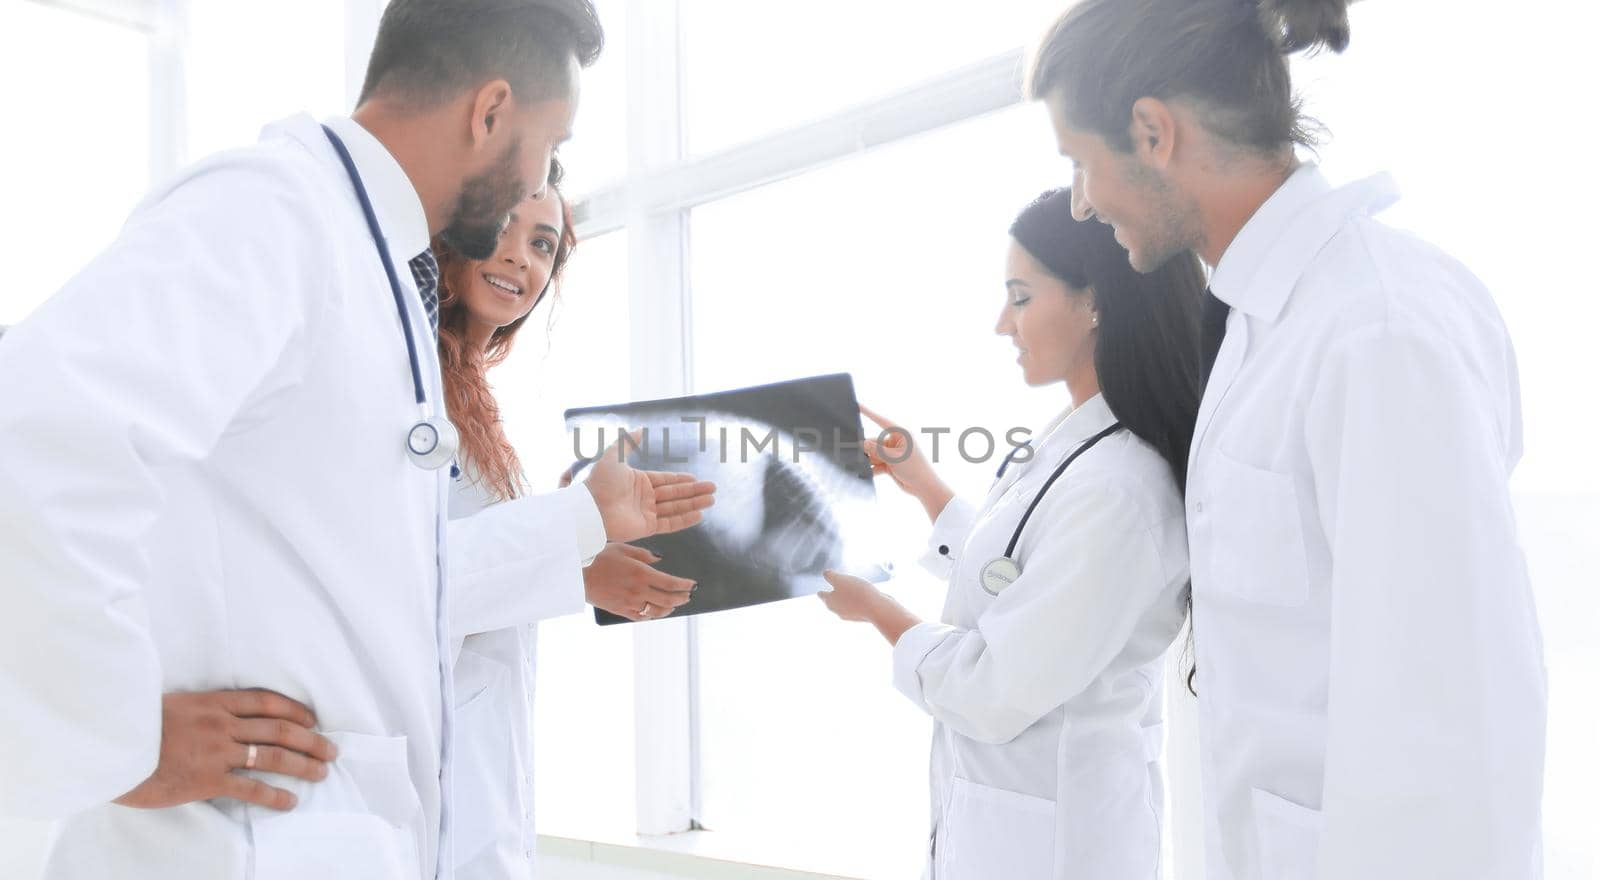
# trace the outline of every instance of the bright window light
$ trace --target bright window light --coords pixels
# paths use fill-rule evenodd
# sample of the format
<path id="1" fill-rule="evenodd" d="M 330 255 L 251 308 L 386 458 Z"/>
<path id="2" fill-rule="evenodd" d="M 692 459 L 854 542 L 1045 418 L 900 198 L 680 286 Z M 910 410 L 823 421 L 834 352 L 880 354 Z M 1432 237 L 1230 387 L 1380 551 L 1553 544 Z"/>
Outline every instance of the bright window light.
<path id="1" fill-rule="evenodd" d="M 16 324 L 82 269 L 92 257 L 111 243 L 127 215 L 148 188 L 149 112 L 148 38 L 141 32 L 80 13 L 33 3 L 0 3 L 0 82 L 5 83 L 6 135 L 0 143 L 0 187 L 7 209 L 0 213 L 0 238 L 10 249 L 6 282 L 0 285 L 0 325 Z"/>
<path id="2" fill-rule="evenodd" d="M 535 773 L 536 815 L 541 833 L 583 838 L 631 833 L 634 810 L 633 739 L 634 735 L 632 634 L 628 627 L 599 628 L 587 613 L 541 623 L 537 673 Z M 564 431 L 562 413 L 567 407 L 628 399 L 630 367 L 627 351 L 611 344 L 627 308 L 628 234 L 624 230 L 578 244 L 557 301 L 540 304 L 524 326 L 510 359 L 491 375 L 509 439 L 516 445 L 535 492 L 551 491 L 572 460 L 571 443 Z"/>
<path id="3" fill-rule="evenodd" d="M 188 18 L 184 42 L 189 126 L 188 153 L 191 159 L 256 142 L 264 125 L 303 111 L 318 119 L 349 112 L 344 93 L 344 4 L 317 0 L 276 0 L 270 5 L 188 2 Z"/>
<path id="4" fill-rule="evenodd" d="M 999 458 L 973 465 L 957 454 L 955 433 L 982 426 L 1002 442 L 1010 426 L 1038 427 L 1069 404 L 1063 388 L 1033 391 L 1024 386 L 1011 343 L 993 332 L 1004 298 L 1004 257 L 1010 220 L 1032 197 L 1068 176 L 1067 166 L 1046 148 L 1048 128 L 1042 108 L 1024 105 L 700 208 L 691 215 L 695 390 L 707 391 L 827 372 L 850 371 L 862 401 L 911 427 L 953 427 L 941 446 L 938 470 L 968 497 L 982 498 Z M 927 718 L 888 686 L 891 652 L 871 628 L 844 624 L 810 597 L 702 618 L 699 623 L 704 823 L 714 830 L 750 836 L 801 828 L 807 838 L 822 840 L 847 864 L 883 864 L 882 876 L 915 876 L 927 835 Z M 916 566 L 929 525 L 920 505 L 879 480 L 880 546 L 899 571 L 889 589 L 926 617 L 937 618 L 944 587 Z M 976 434 L 969 445 L 974 458 L 986 452 Z"/>
<path id="5" fill-rule="evenodd" d="M 962 3 L 920 0 L 815 0 L 801 4 L 752 3 L 747 0 L 688 0 L 682 4 L 688 139 L 691 154 L 711 153 L 777 130 L 800 124 L 1035 41 L 1062 5 L 1058 0 L 1016 0 L 977 7 Z"/>

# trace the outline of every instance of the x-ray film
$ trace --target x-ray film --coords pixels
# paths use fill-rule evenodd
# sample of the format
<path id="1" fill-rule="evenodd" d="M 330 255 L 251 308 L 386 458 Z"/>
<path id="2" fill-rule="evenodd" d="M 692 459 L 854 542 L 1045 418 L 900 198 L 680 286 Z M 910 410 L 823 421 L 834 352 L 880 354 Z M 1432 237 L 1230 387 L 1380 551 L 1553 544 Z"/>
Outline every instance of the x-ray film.
<path id="1" fill-rule="evenodd" d="M 862 450 L 861 422 L 850 375 L 837 374 L 729 391 L 670 399 L 567 410 L 566 425 L 577 458 L 594 458 L 626 429 L 642 433 L 637 444 L 625 447 L 635 468 L 689 473 L 717 484 L 716 501 L 699 525 L 687 530 L 633 542 L 661 556 L 656 569 L 698 582 L 690 602 L 674 611 L 672 617 L 738 608 L 812 594 L 826 588 L 821 572 L 831 569 L 881 582 L 889 576 L 876 551 L 875 493 L 870 466 Z M 624 618 L 596 609 L 596 620 L 603 625 L 628 621 Z"/>

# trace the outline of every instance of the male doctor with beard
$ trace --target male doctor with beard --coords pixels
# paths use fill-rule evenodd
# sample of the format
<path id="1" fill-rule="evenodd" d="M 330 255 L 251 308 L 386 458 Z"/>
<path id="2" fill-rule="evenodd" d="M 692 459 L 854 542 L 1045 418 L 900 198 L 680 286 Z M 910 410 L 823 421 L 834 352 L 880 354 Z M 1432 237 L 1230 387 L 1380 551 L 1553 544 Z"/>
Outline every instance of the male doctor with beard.
<path id="1" fill-rule="evenodd" d="M 1060 150 L 1077 165 L 1076 214 L 1108 222 L 1143 272 L 1188 249 L 1214 268 L 1203 304 L 1202 397 L 1189 460 L 1187 502 L 1208 880 L 1532 880 L 1542 876 L 1540 815 L 1547 695 L 1540 631 L 1507 483 L 1523 449 L 1516 353 L 1489 291 L 1462 264 L 1429 243 L 1390 228 L 1372 216 L 1399 197 L 1386 174 L 1338 187 L 1294 151 L 1310 139 L 1293 92 L 1288 55 L 1313 47 L 1342 51 L 1351 39 L 1347 0 L 1083 0 L 1059 19 L 1038 51 L 1029 86 L 1050 110 Z"/>
<path id="2" fill-rule="evenodd" d="M 443 417 L 432 337 L 437 305 L 428 239 L 438 233 L 464 253 L 489 255 L 509 208 L 543 183 L 554 146 L 569 135 L 579 68 L 597 57 L 603 38 L 590 0 L 394 0 L 384 13 L 361 102 L 352 118 L 292 118 L 267 128 L 259 145 L 206 159 L 158 189 L 138 208 L 113 246 L 5 338 L 0 354 L 0 668 L 0 812 L 62 818 L 48 857 L 46 876 L 109 878 L 392 878 L 450 876 L 452 831 L 449 630 L 444 572 L 478 590 L 527 590 L 533 577 L 577 567 L 610 539 L 640 538 L 695 502 L 654 491 L 658 478 L 612 462 L 583 486 L 511 506 L 464 532 L 445 522 L 450 430 Z"/>

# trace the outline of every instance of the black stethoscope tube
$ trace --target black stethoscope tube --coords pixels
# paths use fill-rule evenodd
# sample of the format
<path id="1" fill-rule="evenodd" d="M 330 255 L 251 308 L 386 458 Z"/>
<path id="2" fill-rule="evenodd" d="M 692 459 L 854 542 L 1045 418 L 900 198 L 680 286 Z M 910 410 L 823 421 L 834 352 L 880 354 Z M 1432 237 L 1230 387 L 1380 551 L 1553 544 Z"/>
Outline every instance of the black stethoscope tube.
<path id="1" fill-rule="evenodd" d="M 322 125 L 323 130 L 339 156 L 355 189 L 370 232 L 375 242 L 397 307 L 410 361 L 416 401 L 420 406 L 426 403 L 418 353 L 399 280 L 368 193 L 351 156 L 343 142 L 327 125 Z"/>
<path id="2" fill-rule="evenodd" d="M 436 470 L 453 462 L 459 447 L 459 433 L 447 417 L 430 412 L 425 393 L 419 356 L 402 288 L 368 192 L 345 144 L 327 125 L 322 125 L 323 130 L 339 157 L 353 185 L 391 288 L 406 345 L 415 395 L 421 418 L 408 432 L 406 446 L 408 455 L 417 466 L 427 470 Z M 452 464 L 451 477 L 459 476 L 459 469 Z"/>
<path id="3" fill-rule="evenodd" d="M 1004 558 L 1011 558 L 1023 532 L 1024 528 L 1035 509 L 1042 501 L 1055 481 L 1059 479 L 1073 462 L 1099 442 L 1122 428 L 1121 423 L 1117 422 L 1093 436 L 1079 447 L 1058 466 L 1036 494 L 1017 525 L 1004 553 Z M 1006 466 L 1002 465 L 1001 474 Z"/>

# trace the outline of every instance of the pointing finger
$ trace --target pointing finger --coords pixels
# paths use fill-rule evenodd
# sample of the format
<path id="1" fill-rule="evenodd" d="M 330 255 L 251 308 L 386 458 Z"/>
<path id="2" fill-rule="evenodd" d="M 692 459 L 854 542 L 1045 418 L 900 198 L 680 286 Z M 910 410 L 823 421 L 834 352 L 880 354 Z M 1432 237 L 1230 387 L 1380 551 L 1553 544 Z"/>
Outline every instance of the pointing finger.
<path id="1" fill-rule="evenodd" d="M 862 414 L 882 428 L 887 429 L 900 428 L 898 424 L 877 413 L 864 405 L 857 405 Z"/>

